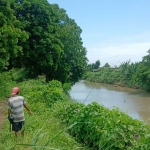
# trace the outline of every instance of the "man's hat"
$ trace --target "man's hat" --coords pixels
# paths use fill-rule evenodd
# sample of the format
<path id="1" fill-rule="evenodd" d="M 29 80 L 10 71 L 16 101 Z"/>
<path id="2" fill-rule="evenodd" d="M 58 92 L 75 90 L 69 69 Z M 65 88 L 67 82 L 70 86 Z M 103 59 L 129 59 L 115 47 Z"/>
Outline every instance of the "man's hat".
<path id="1" fill-rule="evenodd" d="M 12 95 L 16 95 L 19 91 L 20 93 L 20 89 L 18 87 L 14 87 L 12 90 L 11 96 Z"/>

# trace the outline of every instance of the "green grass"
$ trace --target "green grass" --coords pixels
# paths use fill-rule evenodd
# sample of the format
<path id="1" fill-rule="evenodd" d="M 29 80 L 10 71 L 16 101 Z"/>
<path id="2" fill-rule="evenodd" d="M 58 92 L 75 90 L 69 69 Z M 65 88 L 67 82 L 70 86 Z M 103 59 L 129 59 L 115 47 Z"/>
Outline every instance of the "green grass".
<path id="1" fill-rule="evenodd" d="M 58 81 L 54 80 L 48 83 L 43 82 L 39 79 L 33 80 L 29 80 L 22 82 L 16 83 L 11 81 L 11 77 L 4 75 L 6 76 L 0 75 L 0 85 L 6 88 L 1 88 L 0 93 L 1 97 L 6 97 L 10 94 L 11 88 L 15 86 L 19 86 L 21 90 L 20 94 L 25 97 L 26 100 L 34 115 L 30 115 L 25 111 L 26 120 L 25 125 L 25 136 L 23 139 L 20 134 L 19 138 L 15 138 L 14 133 L 9 131 L 9 123 L 7 119 L 4 122 L 3 127 L 0 131 L 0 150 L 42 150 L 46 149 L 61 150 L 89 150 L 88 145 L 92 150 L 103 149 L 115 150 L 122 149 L 129 149 L 135 150 L 144 149 L 148 150 L 150 146 L 149 144 L 150 138 L 150 128 L 138 121 L 133 121 L 130 117 L 116 109 L 111 111 L 102 106 L 98 105 L 97 103 L 93 103 L 86 106 L 80 103 L 72 101 L 64 91 L 67 91 L 68 88 L 62 86 L 62 84 Z M 140 136 L 140 140 L 135 141 L 134 136 L 136 134 Z M 81 144 L 82 143 L 86 144 L 86 146 Z M 6 111 L 6 117 L 7 115 L 7 109 Z M 125 145 L 129 143 L 131 145 Z M 81 142 L 80 144 L 77 142 Z"/>
<path id="2" fill-rule="evenodd" d="M 80 144 L 75 141 L 67 132 L 67 128 L 61 124 L 59 120 L 55 118 L 51 112 L 50 108 L 46 107 L 44 104 L 40 103 L 34 103 L 36 104 L 30 106 L 33 111 L 33 116 L 29 115 L 25 110 L 26 123 L 25 121 L 25 135 L 23 139 L 20 134 L 18 138 L 15 137 L 13 132 L 9 132 L 9 123 L 7 119 L 5 120 L 1 131 L 0 132 L 0 149 L 5 150 L 42 150 L 46 149 L 61 150 L 85 150 L 89 149 L 84 147 Z"/>
<path id="3" fill-rule="evenodd" d="M 86 148 L 82 145 L 76 142 L 74 138 L 70 136 L 67 132 L 67 128 L 56 118 L 51 110 L 47 105 L 43 103 L 44 98 L 40 95 L 41 93 L 41 89 L 46 88 L 45 83 L 43 86 L 43 82 L 36 80 L 27 81 L 19 83 L 12 81 L 12 73 L 10 72 L 5 72 L 7 73 L 0 74 L 0 101 L 3 101 L 5 98 L 10 96 L 11 91 L 12 87 L 17 86 L 21 87 L 21 95 L 25 96 L 26 99 L 27 97 L 29 107 L 30 107 L 33 113 L 33 115 L 32 116 L 28 114 L 26 110 L 25 111 L 25 119 L 26 117 L 25 126 L 25 135 L 23 139 L 20 134 L 18 138 L 16 138 L 13 132 L 10 132 L 10 127 L 9 122 L 7 119 L 7 108 L 5 114 L 6 118 L 0 131 L 0 150 L 41 150 L 45 149 L 70 150 L 88 150 L 88 148 Z M 46 96 L 49 92 L 45 94 Z M 60 92 L 59 90 L 57 93 Z M 57 86 L 57 81 L 56 84 Z"/>

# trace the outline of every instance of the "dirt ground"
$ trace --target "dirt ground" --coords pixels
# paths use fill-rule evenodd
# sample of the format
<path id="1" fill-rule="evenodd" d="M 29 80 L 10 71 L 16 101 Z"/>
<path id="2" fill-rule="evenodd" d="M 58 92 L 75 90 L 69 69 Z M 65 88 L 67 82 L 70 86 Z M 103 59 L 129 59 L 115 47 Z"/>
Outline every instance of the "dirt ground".
<path id="1" fill-rule="evenodd" d="M 6 116 L 5 117 L 5 112 L 7 105 L 7 100 L 2 101 L 4 102 L 0 102 L 0 128 L 1 130 L 2 126 L 4 120 Z"/>

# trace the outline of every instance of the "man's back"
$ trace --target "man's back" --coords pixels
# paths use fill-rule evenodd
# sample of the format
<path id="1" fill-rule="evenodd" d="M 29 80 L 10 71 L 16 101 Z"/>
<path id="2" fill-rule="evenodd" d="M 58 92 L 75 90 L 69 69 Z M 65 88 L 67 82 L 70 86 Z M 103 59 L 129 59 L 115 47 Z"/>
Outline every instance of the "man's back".
<path id="1" fill-rule="evenodd" d="M 23 107 L 25 103 L 26 105 L 26 100 L 25 102 L 24 97 L 17 95 L 12 96 L 10 99 L 9 97 L 8 104 L 8 108 L 11 110 L 13 118 L 14 118 L 14 122 L 20 122 L 25 120 L 24 116 L 24 112 Z"/>

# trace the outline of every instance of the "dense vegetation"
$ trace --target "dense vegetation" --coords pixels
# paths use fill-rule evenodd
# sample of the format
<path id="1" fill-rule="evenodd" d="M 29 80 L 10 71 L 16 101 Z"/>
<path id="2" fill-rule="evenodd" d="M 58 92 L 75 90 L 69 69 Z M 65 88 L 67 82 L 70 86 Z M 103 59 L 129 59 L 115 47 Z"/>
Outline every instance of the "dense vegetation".
<path id="1" fill-rule="evenodd" d="M 124 62 L 118 67 L 113 68 L 107 63 L 102 67 L 98 68 L 100 69 L 94 72 L 90 69 L 84 76 L 83 78 L 90 81 L 105 83 L 114 84 L 121 86 L 126 86 L 134 88 L 139 88 L 150 91 L 150 50 L 148 50 L 148 55 L 147 55 L 143 57 L 141 62 L 131 63 L 130 61 Z"/>
<path id="2" fill-rule="evenodd" d="M 76 23 L 73 19 L 69 18 L 65 10 L 60 8 L 57 4 L 51 4 L 46 0 L 1 0 L 0 3 L 0 72 L 11 70 L 13 68 L 24 68 L 25 72 L 28 77 L 33 78 L 43 74 L 47 77 L 46 78 L 47 82 L 53 79 L 56 79 L 62 82 L 62 83 L 69 82 L 73 83 L 79 80 L 85 69 L 87 64 L 86 51 L 85 47 L 83 47 L 83 43 L 80 35 L 82 31 L 80 27 Z"/>
<path id="3" fill-rule="evenodd" d="M 51 110 L 50 106 L 56 101 L 67 101 L 68 99 L 65 91 L 67 91 L 67 85 L 63 85 L 59 82 L 54 80 L 49 83 L 45 83 L 45 78 L 41 77 L 35 80 L 30 80 L 18 83 L 12 80 L 12 75 L 16 75 L 16 72 L 9 72 L 0 74 L 0 102 L 5 98 L 10 96 L 11 88 L 15 86 L 19 86 L 21 90 L 21 94 L 26 98 L 27 102 L 33 113 L 31 117 L 25 109 L 25 116 L 26 120 L 25 127 L 25 137 L 22 139 L 20 135 L 18 139 L 15 138 L 14 133 L 9 131 L 9 122 L 7 119 L 7 109 L 5 113 L 6 114 L 6 118 L 0 131 L 0 149 L 5 150 L 16 150 L 31 149 L 29 150 L 36 149 L 66 149 L 64 150 L 76 149 L 89 150 L 84 145 L 78 144 L 66 131 L 69 129 L 59 121 L 54 115 L 54 111 Z"/>
<path id="4" fill-rule="evenodd" d="M 68 95 L 67 92 L 70 86 L 67 84 L 63 84 L 57 80 L 53 80 L 47 83 L 46 84 L 45 79 L 42 75 L 37 79 L 24 81 L 17 83 L 11 79 L 18 71 L 10 72 L 0 74 L 0 83 L 1 91 L 0 89 L 1 101 L 4 97 L 8 97 L 10 93 L 13 86 L 18 86 L 22 89 L 20 94 L 24 96 L 33 112 L 33 116 L 26 114 L 25 135 L 25 139 L 15 140 L 13 133 L 9 131 L 9 123 L 7 118 L 0 133 L 0 147 L 5 150 L 6 149 L 15 149 L 19 150 L 26 149 L 41 149 L 39 150 L 48 149 L 86 149 L 86 150 L 90 149 L 95 150 L 95 149 L 110 150 L 123 150 L 128 149 L 137 150 L 142 149 L 146 150 L 150 149 L 150 126 L 149 126 L 138 120 L 134 120 L 126 114 L 117 109 L 110 110 L 96 103 L 93 103 L 86 106 L 86 105 L 71 100 Z"/>
<path id="5" fill-rule="evenodd" d="M 26 134 L 24 139 L 15 139 L 13 133 L 9 131 L 9 121 L 6 119 L 0 132 L 0 149 L 14 150 L 33 149 L 43 150 L 44 149 L 63 149 L 68 150 L 72 149 L 93 150 L 97 149 L 108 150 L 123 150 L 127 149 L 138 150 L 146 150 L 150 149 L 150 127 L 142 122 L 133 119 L 118 109 L 110 110 L 96 103 L 86 105 L 71 100 L 68 94 L 71 85 L 79 80 L 82 76 L 87 66 L 86 49 L 83 47 L 80 35 L 82 31 L 77 25 L 74 20 L 69 18 L 64 9 L 59 8 L 58 4 L 50 4 L 45 0 L 1 0 L 0 3 L 0 101 L 9 97 L 12 87 L 17 86 L 21 87 L 21 93 L 26 99 L 33 112 L 33 116 L 29 116 L 26 112 L 26 121 L 25 128 Z M 144 56 L 142 62 L 134 63 L 127 62 L 123 63 L 117 68 L 111 68 L 108 63 L 98 72 L 88 72 L 83 78 L 98 82 L 112 83 L 150 90 L 150 49 L 147 56 Z M 97 62 L 89 67 L 94 70 L 100 65 L 100 61 L 95 61 Z M 7 117 L 7 109 L 6 114 Z"/>

